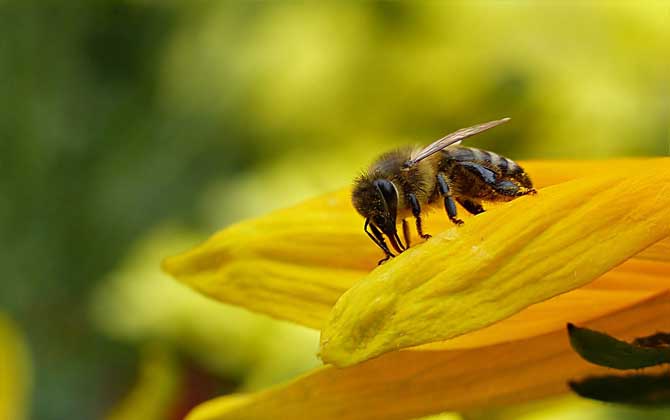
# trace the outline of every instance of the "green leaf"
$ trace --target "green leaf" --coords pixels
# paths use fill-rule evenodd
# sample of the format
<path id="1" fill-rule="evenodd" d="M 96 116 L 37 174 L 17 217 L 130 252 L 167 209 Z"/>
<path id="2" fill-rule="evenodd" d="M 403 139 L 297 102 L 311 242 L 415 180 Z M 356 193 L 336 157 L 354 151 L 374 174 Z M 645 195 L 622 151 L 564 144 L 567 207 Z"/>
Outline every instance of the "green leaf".
<path id="1" fill-rule="evenodd" d="M 666 373 L 657 375 L 645 374 L 622 376 L 605 376 L 589 377 L 580 381 L 572 381 L 568 384 L 573 391 L 583 397 L 600 401 L 638 405 L 670 405 L 670 375 Z"/>
<path id="2" fill-rule="evenodd" d="M 634 345 L 651 348 L 670 348 L 670 334 L 668 333 L 660 332 L 649 336 L 636 338 L 632 343 Z"/>
<path id="3" fill-rule="evenodd" d="M 583 358 L 592 363 L 603 366 L 623 370 L 644 368 L 670 362 L 670 348 L 647 347 L 637 344 L 633 344 L 622 341 L 600 332 L 584 328 L 580 328 L 568 323 L 567 328 L 572 348 Z"/>

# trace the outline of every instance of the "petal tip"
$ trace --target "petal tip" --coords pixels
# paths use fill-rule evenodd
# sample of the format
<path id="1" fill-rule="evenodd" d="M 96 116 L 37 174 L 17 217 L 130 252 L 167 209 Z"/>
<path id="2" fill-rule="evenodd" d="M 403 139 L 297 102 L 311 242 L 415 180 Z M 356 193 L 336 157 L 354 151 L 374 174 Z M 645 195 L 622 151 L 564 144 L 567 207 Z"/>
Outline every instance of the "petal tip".
<path id="1" fill-rule="evenodd" d="M 170 257 L 165 257 L 160 263 L 160 268 L 162 272 L 169 275 L 173 275 L 174 273 L 174 257 L 172 256 L 168 256 Z"/>

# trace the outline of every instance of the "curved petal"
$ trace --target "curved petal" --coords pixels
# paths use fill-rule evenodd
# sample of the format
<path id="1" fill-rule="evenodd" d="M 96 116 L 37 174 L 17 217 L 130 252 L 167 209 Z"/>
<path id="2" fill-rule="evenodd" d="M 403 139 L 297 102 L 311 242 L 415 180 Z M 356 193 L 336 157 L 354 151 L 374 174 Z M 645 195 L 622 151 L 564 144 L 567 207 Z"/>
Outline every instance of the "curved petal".
<path id="1" fill-rule="evenodd" d="M 219 419 L 222 413 L 230 412 L 246 406 L 247 404 L 254 403 L 253 394 L 233 394 L 222 398 L 218 398 L 204 402 L 193 409 L 184 420 L 201 419 Z"/>
<path id="2" fill-rule="evenodd" d="M 640 259 L 656 261 L 661 261 L 670 262 L 670 238 L 666 238 L 666 239 L 659 241 L 635 256 L 636 259 Z"/>
<path id="3" fill-rule="evenodd" d="M 670 235 L 670 164 L 662 159 L 632 174 L 615 173 L 570 181 L 541 190 L 536 196 L 521 197 L 491 212 L 481 214 L 461 227 L 450 229 L 409 250 L 375 270 L 351 288 L 338 300 L 321 335 L 321 356 L 324 362 L 345 366 L 360 362 L 390 351 L 453 337 L 476 330 L 508 317 L 530 305 L 586 284 L 658 241 Z"/>
<path id="4" fill-rule="evenodd" d="M 560 329 L 543 334 L 475 348 L 442 350 L 417 349 L 388 353 L 378 358 L 347 368 L 326 367 L 318 369 L 287 384 L 254 394 L 232 397 L 234 403 L 227 404 L 231 397 L 223 397 L 209 402 L 191 412 L 187 420 L 204 420 L 302 418 L 308 413 L 310 418 L 329 419 L 405 419 L 446 411 L 463 411 L 526 401 L 568 392 L 567 381 L 591 374 L 602 374 L 607 369 L 587 363 L 571 350 L 563 324 Z M 640 300 L 622 298 L 620 307 L 599 318 L 578 320 L 564 312 L 563 317 L 595 329 L 602 330 L 625 339 L 647 334 L 666 327 L 670 309 L 670 293 L 658 292 Z M 592 305 L 602 303 L 597 298 Z"/>
<path id="5" fill-rule="evenodd" d="M 26 346 L 13 323 L 0 314 L 0 419 L 6 419 L 19 420 L 27 417 L 28 403 L 28 397 L 30 386 L 30 365 Z"/>
<path id="6" fill-rule="evenodd" d="M 165 260 L 162 268 L 177 279 L 204 294 L 220 301 L 243 306 L 255 311 L 318 329 L 322 326 L 335 302 L 346 290 L 376 267 L 380 252 L 362 232 L 362 220 L 351 207 L 348 188 L 307 201 L 291 208 L 274 212 L 262 217 L 236 224 L 223 230 L 198 247 Z M 648 165 L 664 161 L 661 159 L 632 159 L 594 162 L 564 161 L 539 161 L 522 163 L 539 187 L 550 185 L 593 174 L 619 172 L 633 174 Z M 640 255 L 653 260 L 670 261 L 670 240 L 665 240 L 662 247 L 653 245 Z M 446 218 L 437 215 L 426 219 L 426 230 L 432 233 L 439 232 L 451 227 Z M 469 218 L 465 211 L 460 211 L 462 218 Z"/>
<path id="7" fill-rule="evenodd" d="M 563 330 L 567 322 L 581 322 L 578 320 L 590 320 L 602 317 L 667 290 L 670 279 L 670 264 L 662 263 L 654 263 L 640 264 L 634 261 L 629 261 L 608 272 L 587 286 L 556 296 L 548 300 L 530 306 L 515 315 L 482 329 L 444 341 L 425 344 L 417 348 L 430 350 L 473 348 L 503 343 Z"/>
<path id="8" fill-rule="evenodd" d="M 378 251 L 363 233 L 359 217 L 351 208 L 347 191 L 340 191 L 311 200 L 294 207 L 234 225 L 218 233 L 203 244 L 182 254 L 163 260 L 163 270 L 202 293 L 223 302 L 240 305 L 256 311 L 319 329 L 335 302 L 343 292 L 371 270 L 379 256 Z"/>
<path id="9" fill-rule="evenodd" d="M 181 380 L 179 366 L 173 355 L 159 344 L 152 344 L 146 346 L 143 350 L 138 378 L 136 383 L 131 389 L 106 417 L 106 420 L 158 420 L 167 418 L 170 414 L 171 405 L 174 405 L 178 393 Z"/>

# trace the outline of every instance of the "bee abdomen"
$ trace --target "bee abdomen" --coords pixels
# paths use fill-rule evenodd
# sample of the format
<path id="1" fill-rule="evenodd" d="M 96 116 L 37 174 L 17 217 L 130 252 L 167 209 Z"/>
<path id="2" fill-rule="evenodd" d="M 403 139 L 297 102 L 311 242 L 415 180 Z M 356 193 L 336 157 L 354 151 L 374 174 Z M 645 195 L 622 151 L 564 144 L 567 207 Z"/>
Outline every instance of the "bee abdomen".
<path id="1" fill-rule="evenodd" d="M 498 168 L 502 174 L 509 175 L 517 174 L 523 172 L 523 169 L 514 161 L 496 153 L 480 149 L 456 146 L 458 147 L 451 147 L 444 150 L 445 158 L 463 162 L 464 161 L 481 162 L 487 164 L 487 166 Z"/>
<path id="2" fill-rule="evenodd" d="M 498 168 L 501 172 L 506 175 L 514 175 L 523 172 L 523 169 L 514 161 L 510 159 L 492 152 L 484 151 L 492 156 L 490 160 L 491 164 Z"/>

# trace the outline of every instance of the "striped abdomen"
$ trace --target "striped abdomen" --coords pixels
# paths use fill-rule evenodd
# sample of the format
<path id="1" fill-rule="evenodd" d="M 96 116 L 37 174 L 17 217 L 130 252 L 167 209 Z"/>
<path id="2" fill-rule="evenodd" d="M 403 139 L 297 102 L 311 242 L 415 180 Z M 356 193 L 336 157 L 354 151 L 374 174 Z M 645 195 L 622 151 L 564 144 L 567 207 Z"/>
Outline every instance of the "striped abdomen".
<path id="1" fill-rule="evenodd" d="M 453 146 L 447 148 L 442 151 L 446 163 L 450 160 L 458 162 L 473 162 L 482 164 L 487 167 L 497 170 L 500 174 L 509 176 L 516 175 L 523 172 L 523 169 L 514 161 L 505 157 L 490 151 L 474 148 L 458 146 Z"/>
<path id="2" fill-rule="evenodd" d="M 442 152 L 442 170 L 450 173 L 454 165 L 466 162 L 474 163 L 490 169 L 498 174 L 497 178 L 502 179 L 509 179 L 515 181 L 519 185 L 526 188 L 532 188 L 532 182 L 521 167 L 517 163 L 510 159 L 490 151 L 468 147 L 456 146 L 446 148 Z"/>

